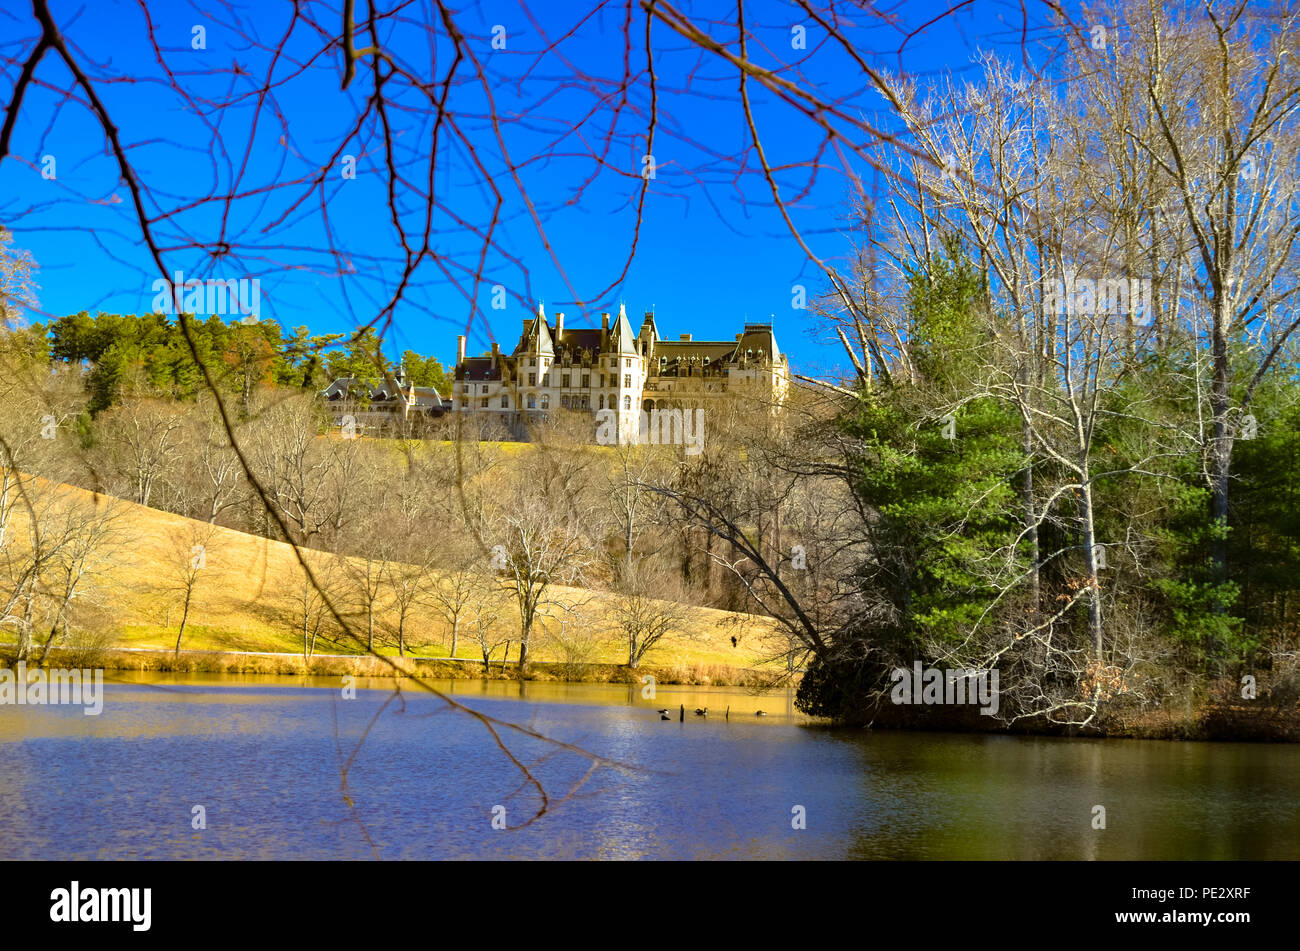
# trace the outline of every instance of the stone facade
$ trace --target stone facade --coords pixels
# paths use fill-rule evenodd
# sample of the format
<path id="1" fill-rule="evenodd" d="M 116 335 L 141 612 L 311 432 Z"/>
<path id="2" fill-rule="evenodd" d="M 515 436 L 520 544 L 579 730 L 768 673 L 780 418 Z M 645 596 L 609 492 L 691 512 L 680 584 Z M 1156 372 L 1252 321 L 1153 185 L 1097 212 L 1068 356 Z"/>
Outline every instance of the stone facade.
<path id="1" fill-rule="evenodd" d="M 695 341 L 690 333 L 671 341 L 660 337 L 653 313 L 647 311 L 639 332 L 634 333 L 622 305 L 614 321 L 605 313 L 600 328 L 566 328 L 562 312 L 552 326 L 540 304 L 536 316 L 524 319 L 521 335 L 512 352 L 506 355 L 496 343 L 489 354 L 467 358 L 465 336 L 459 336 L 452 402 L 456 412 L 494 417 L 514 433 L 530 418 L 559 410 L 589 412 L 594 421 L 599 410 L 612 409 L 618 414 L 619 429 L 634 425 L 642 410 L 701 407 L 725 395 L 751 395 L 775 406 L 784 401 L 790 382 L 789 358 L 779 352 L 771 323 L 748 323 L 731 341 Z"/>

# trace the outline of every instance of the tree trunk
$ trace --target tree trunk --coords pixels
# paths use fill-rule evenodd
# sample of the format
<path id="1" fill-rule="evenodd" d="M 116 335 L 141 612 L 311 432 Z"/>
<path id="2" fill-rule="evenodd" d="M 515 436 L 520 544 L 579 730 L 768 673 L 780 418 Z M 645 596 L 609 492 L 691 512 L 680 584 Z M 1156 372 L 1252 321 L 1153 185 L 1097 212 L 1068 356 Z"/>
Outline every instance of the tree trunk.
<path id="1" fill-rule="evenodd" d="M 31 623 L 27 616 L 20 622 L 18 627 L 19 635 L 16 660 L 21 661 L 26 660 L 31 648 Z"/>
<path id="2" fill-rule="evenodd" d="M 1022 485 L 1022 503 L 1026 521 L 1027 531 L 1025 537 L 1030 547 L 1031 570 L 1029 580 L 1031 604 L 1035 618 L 1041 609 L 1040 598 L 1040 559 L 1039 540 L 1034 499 L 1034 484 L 1032 462 L 1034 455 L 1033 438 L 1030 425 L 1027 421 L 1023 423 L 1023 447 L 1026 457 L 1026 465 Z"/>
<path id="3" fill-rule="evenodd" d="M 190 606 L 191 592 L 187 591 L 184 606 L 174 653 L 174 660 L 178 660 L 179 656 L 179 651 L 188 617 L 188 611 Z"/>
<path id="4" fill-rule="evenodd" d="M 1094 521 L 1091 485 L 1085 485 L 1081 493 L 1083 541 L 1085 552 L 1086 578 L 1089 589 L 1089 631 L 1094 655 L 1098 662 L 1102 661 L 1103 651 L 1102 620 Z"/>
<path id="5" fill-rule="evenodd" d="M 454 658 L 456 654 L 458 638 L 459 618 L 459 613 L 453 620 L 451 641 L 449 657 Z"/>
<path id="6" fill-rule="evenodd" d="M 1232 442 L 1228 429 L 1229 387 L 1228 344 L 1225 328 L 1227 320 L 1226 307 L 1226 296 L 1222 288 L 1216 288 L 1215 325 L 1213 335 L 1213 375 L 1211 395 L 1211 406 L 1214 430 L 1211 458 L 1211 516 L 1215 529 L 1210 548 L 1213 581 L 1218 586 L 1228 581 L 1227 531 L 1228 523 L 1229 482 Z M 1213 614 L 1226 614 L 1227 606 L 1217 596 L 1212 603 Z"/>

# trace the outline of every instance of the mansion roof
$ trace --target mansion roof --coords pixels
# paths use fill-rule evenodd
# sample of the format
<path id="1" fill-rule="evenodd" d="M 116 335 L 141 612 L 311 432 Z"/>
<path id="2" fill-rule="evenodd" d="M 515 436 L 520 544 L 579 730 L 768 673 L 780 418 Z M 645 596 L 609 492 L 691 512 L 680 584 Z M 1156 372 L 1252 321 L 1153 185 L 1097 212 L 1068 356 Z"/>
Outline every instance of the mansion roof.
<path id="1" fill-rule="evenodd" d="M 550 357 L 559 365 L 595 365 L 601 356 L 635 356 L 647 358 L 647 374 L 662 377 L 727 373 L 730 369 L 784 362 L 784 356 L 779 352 L 771 323 L 747 323 L 734 340 L 694 340 L 690 334 L 682 334 L 678 340 L 661 339 L 653 313 L 647 312 L 639 333 L 634 333 L 623 306 L 612 323 L 608 314 L 602 315 L 602 327 L 565 327 L 562 313 L 551 323 L 540 305 L 536 316 L 524 319 L 520 337 L 508 356 L 495 343 L 491 354 L 460 358 L 455 369 L 456 381 L 493 382 L 512 377 L 522 357 Z"/>

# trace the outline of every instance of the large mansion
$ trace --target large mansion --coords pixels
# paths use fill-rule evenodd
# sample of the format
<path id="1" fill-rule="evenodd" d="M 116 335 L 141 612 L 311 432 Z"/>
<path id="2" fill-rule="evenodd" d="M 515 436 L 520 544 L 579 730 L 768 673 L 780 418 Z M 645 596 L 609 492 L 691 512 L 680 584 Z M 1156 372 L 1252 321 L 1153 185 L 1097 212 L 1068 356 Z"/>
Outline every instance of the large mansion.
<path id="1" fill-rule="evenodd" d="M 694 340 L 688 333 L 673 341 L 661 338 L 652 312 L 646 312 L 639 333 L 634 333 L 622 305 L 614 321 L 604 312 L 600 328 L 566 328 L 562 312 L 551 326 L 540 304 L 536 316 L 524 319 L 522 333 L 512 352 L 507 355 L 496 342 L 488 354 L 466 357 L 466 336 L 459 336 L 453 395 L 454 411 L 497 417 L 512 432 L 530 417 L 556 410 L 617 411 L 620 429 L 646 410 L 699 407 L 726 394 L 748 394 L 775 405 L 785 400 L 790 377 L 788 358 L 779 352 L 771 323 L 746 323 L 733 340 L 717 341 Z"/>
<path id="2" fill-rule="evenodd" d="M 441 397 L 435 388 L 416 386 L 407 379 L 405 366 L 399 364 L 394 374 L 393 383 L 383 382 L 373 384 L 351 378 L 343 378 L 332 381 L 327 388 L 320 393 L 335 425 L 341 425 L 349 419 L 358 427 L 364 429 L 385 429 L 408 422 L 412 417 L 440 415 L 450 409 L 450 401 Z"/>

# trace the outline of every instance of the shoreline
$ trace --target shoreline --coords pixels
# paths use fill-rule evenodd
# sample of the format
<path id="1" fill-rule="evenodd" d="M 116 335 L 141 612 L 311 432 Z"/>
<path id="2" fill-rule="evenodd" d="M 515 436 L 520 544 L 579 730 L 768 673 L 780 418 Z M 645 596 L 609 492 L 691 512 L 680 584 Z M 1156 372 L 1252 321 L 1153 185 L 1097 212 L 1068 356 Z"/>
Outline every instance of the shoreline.
<path id="1" fill-rule="evenodd" d="M 166 648 L 114 648 L 85 653 L 59 647 L 51 650 L 44 666 L 101 667 L 105 669 L 186 673 L 251 674 L 298 676 L 352 676 L 372 678 L 397 678 L 413 676 L 458 680 L 519 680 L 545 682 L 643 684 L 642 677 L 652 677 L 657 685 L 773 687 L 776 674 L 747 668 L 703 664 L 663 666 L 644 664 L 635 669 L 619 664 L 530 661 L 528 673 L 520 679 L 517 662 L 492 661 L 487 671 L 481 659 L 385 655 L 381 658 L 366 654 L 315 654 L 310 658 L 285 652 L 183 650 L 178 653 Z M 14 665 L 13 644 L 0 649 L 0 666 Z M 28 667 L 35 668 L 34 660 L 28 657 Z"/>
<path id="2" fill-rule="evenodd" d="M 810 718 L 817 723 L 836 728 L 898 732 L 957 732 L 996 736 L 1048 736 L 1099 739 L 1133 739 L 1254 743 L 1300 743 L 1300 707 L 1277 707 L 1264 703 L 1247 704 L 1221 700 L 1173 710 L 1158 709 L 1130 716 L 1118 715 L 1100 727 L 1081 729 L 1025 720 L 1015 726 L 990 728 L 985 718 L 964 716 L 950 708 L 884 707 L 868 722 L 852 723 Z M 308 660 L 300 654 L 241 651 L 183 650 L 178 655 L 166 648 L 107 648 L 87 652 L 58 647 L 51 650 L 44 666 L 169 673 L 342 677 L 393 679 L 416 676 L 442 680 L 520 681 L 517 662 L 494 661 L 486 672 L 481 660 L 466 658 L 377 657 L 366 654 L 315 654 Z M 532 661 L 523 682 L 642 685 L 648 676 L 661 686 L 732 687 L 767 689 L 796 685 L 798 680 L 781 684 L 775 672 L 718 665 L 641 666 L 635 669 L 620 664 Z M 12 667 L 15 662 L 12 643 L 0 647 L 0 666 Z"/>

